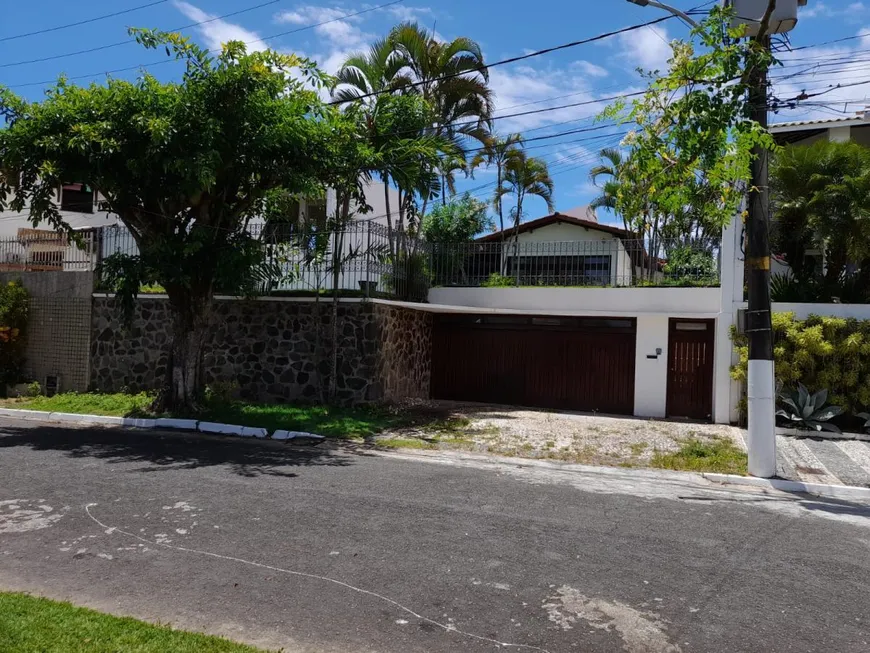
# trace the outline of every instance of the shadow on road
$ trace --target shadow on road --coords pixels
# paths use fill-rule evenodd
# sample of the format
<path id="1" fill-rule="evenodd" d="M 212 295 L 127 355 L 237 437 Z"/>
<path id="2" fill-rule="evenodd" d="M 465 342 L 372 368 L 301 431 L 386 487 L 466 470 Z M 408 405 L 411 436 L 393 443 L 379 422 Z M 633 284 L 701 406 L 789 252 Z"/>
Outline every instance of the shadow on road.
<path id="1" fill-rule="evenodd" d="M 811 512 L 823 512 L 833 515 L 859 517 L 870 519 L 870 504 L 816 496 L 805 493 L 780 490 L 776 492 L 787 496 L 779 496 L 769 495 L 750 498 L 744 496 L 732 498 L 720 496 L 709 497 L 689 496 L 680 496 L 681 499 L 693 501 L 730 502 L 742 504 L 760 503 L 797 503 L 803 508 Z"/>
<path id="2" fill-rule="evenodd" d="M 112 463 L 147 463 L 130 471 L 151 472 L 219 466 L 227 467 L 240 476 L 251 477 L 263 475 L 296 477 L 291 468 L 306 466 L 346 466 L 352 463 L 352 457 L 326 448 L 297 448 L 273 442 L 263 442 L 189 434 L 155 433 L 126 430 L 77 429 L 41 426 L 27 427 L 4 426 L 0 432 L 0 448 L 27 447 L 39 451 L 59 451 L 75 458 L 94 458 L 106 460 Z"/>

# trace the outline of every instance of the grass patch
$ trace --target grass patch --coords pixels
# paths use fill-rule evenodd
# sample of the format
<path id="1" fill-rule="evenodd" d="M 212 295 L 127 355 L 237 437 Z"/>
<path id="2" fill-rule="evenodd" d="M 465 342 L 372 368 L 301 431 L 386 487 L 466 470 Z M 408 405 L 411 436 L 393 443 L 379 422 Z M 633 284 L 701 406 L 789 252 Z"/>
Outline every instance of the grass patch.
<path id="1" fill-rule="evenodd" d="M 430 450 L 439 448 L 437 443 L 415 438 L 383 438 L 375 441 L 376 446 L 382 448 L 398 449 L 401 448 L 423 450 Z"/>
<path id="2" fill-rule="evenodd" d="M 390 429 L 408 426 L 413 420 L 412 416 L 376 407 L 341 407 L 318 405 L 265 404 L 233 402 L 228 404 L 214 404 L 195 417 L 204 420 L 266 428 L 271 431 L 279 429 L 310 432 L 333 438 L 348 439 L 366 438 Z"/>
<path id="3" fill-rule="evenodd" d="M 0 650 L 21 653 L 103 653 L 120 650 L 126 653 L 198 653 L 206 651 L 210 653 L 256 653 L 261 650 L 221 638 L 174 630 L 168 627 L 152 625 L 130 618 L 119 618 L 68 604 L 16 593 L 0 593 Z"/>
<path id="4" fill-rule="evenodd" d="M 154 397 L 146 392 L 133 395 L 126 394 L 72 393 L 64 393 L 50 397 L 40 396 L 2 401 L 0 405 L 16 408 L 31 410 L 99 415 L 104 416 L 140 416 L 146 414 Z"/>
<path id="5" fill-rule="evenodd" d="M 645 452 L 649 445 L 645 442 L 637 442 L 629 445 L 629 448 L 633 456 L 637 457 L 641 455 Z"/>
<path id="6" fill-rule="evenodd" d="M 176 415 L 202 420 L 265 428 L 271 431 L 279 429 L 310 432 L 334 438 L 349 439 L 366 438 L 390 429 L 406 427 L 427 418 L 409 413 L 394 411 L 379 407 L 343 407 L 297 404 L 264 404 L 215 400 L 208 403 L 203 411 L 194 415 L 188 414 Z M 154 396 L 147 393 L 136 394 L 65 393 L 49 397 L 35 397 L 0 401 L 0 405 L 22 409 L 113 416 L 147 416 Z"/>
<path id="7" fill-rule="evenodd" d="M 723 473 L 747 475 L 747 454 L 728 439 L 720 438 L 714 438 L 703 440 L 695 437 L 691 437 L 680 441 L 681 446 L 680 450 L 674 453 L 655 451 L 650 464 L 656 468 L 684 471 Z"/>

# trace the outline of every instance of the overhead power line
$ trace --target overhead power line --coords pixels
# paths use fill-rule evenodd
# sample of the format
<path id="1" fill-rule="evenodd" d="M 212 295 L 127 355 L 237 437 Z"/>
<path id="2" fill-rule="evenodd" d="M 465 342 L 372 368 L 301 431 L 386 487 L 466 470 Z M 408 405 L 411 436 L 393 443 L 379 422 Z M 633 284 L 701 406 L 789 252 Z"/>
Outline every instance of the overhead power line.
<path id="1" fill-rule="evenodd" d="M 2 37 L 0 37 L 0 42 L 4 42 L 62 30 L 96 22 L 106 19 L 119 16 L 166 3 L 169 0 L 156 0 L 156 1 L 107 14 L 66 24 L 25 33 Z"/>
<path id="2" fill-rule="evenodd" d="M 43 57 L 35 59 L 0 64 L 0 68 L 6 68 L 37 63 L 90 53 L 104 50 L 136 42 L 135 39 L 127 39 L 113 43 L 77 51 Z M 255 10 L 268 6 L 276 4 L 282 0 L 268 0 L 268 1 L 246 8 L 176 28 L 167 31 L 176 32 L 210 23 L 219 20 Z"/>
<path id="3" fill-rule="evenodd" d="M 463 76 L 471 72 L 483 72 L 495 67 L 514 63 L 547 54 L 595 42 L 654 25 L 675 18 L 672 16 L 665 16 L 654 20 L 613 31 L 600 34 L 596 36 L 551 47 L 518 56 L 505 59 L 460 72 L 442 76 L 431 80 L 413 82 L 394 89 L 387 89 L 358 95 L 352 99 L 331 102 L 332 105 L 345 104 L 385 94 L 394 93 L 409 88 L 413 88 L 434 82 L 443 81 Z"/>
<path id="4" fill-rule="evenodd" d="M 404 2 L 404 0 L 393 0 L 383 4 L 366 8 L 356 12 L 350 13 L 324 21 L 296 28 L 261 38 L 255 41 L 245 42 L 246 46 L 261 41 L 266 41 L 315 28 L 349 18 L 375 11 Z M 143 69 L 175 62 L 174 58 L 165 58 L 160 61 L 93 73 L 67 77 L 68 80 L 86 79 L 100 76 Z M 271 0 L 270 2 L 222 16 L 174 30 L 168 31 L 178 31 L 237 14 L 246 11 L 250 11 L 279 1 L 281 0 Z M 17 88 L 33 86 L 39 86 L 52 83 L 57 80 L 48 80 L 10 85 L 9 88 Z M 123 42 L 97 48 L 97 50 L 132 42 L 128 40 Z"/>

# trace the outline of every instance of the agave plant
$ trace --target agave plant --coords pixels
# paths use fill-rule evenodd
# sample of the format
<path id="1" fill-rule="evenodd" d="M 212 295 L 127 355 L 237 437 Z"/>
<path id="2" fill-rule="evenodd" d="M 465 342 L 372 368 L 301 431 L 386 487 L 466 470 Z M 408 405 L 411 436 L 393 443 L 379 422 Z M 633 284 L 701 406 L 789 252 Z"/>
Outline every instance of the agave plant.
<path id="1" fill-rule="evenodd" d="M 810 430 L 840 433 L 840 429 L 828 421 L 842 413 L 842 408 L 837 406 L 826 406 L 828 391 L 823 389 L 811 394 L 804 385 L 799 383 L 796 392 L 780 394 L 780 401 L 783 408 L 777 411 L 776 415 L 785 419 L 798 427 Z"/>

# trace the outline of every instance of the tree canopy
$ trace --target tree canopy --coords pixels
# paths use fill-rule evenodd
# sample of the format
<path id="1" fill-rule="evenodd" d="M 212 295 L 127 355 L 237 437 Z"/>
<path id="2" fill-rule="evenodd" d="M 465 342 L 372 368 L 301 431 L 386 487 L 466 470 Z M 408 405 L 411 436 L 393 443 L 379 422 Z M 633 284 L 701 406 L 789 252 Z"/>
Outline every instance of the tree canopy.
<path id="1" fill-rule="evenodd" d="M 131 30 L 138 41 L 147 48 L 163 47 L 186 65 L 180 82 L 162 82 L 146 72 L 135 82 L 110 79 L 105 85 L 75 86 L 62 78 L 41 102 L 26 102 L 7 90 L 0 91 L 0 109 L 9 123 L 0 133 L 0 159 L 5 173 L 0 180 L 0 209 L 27 210 L 33 224 L 46 223 L 57 229 L 68 229 L 56 204 L 58 186 L 68 182 L 83 183 L 95 189 L 105 210 L 117 214 L 139 246 L 137 256 L 115 256 L 107 262 L 108 278 L 128 306 L 143 282 L 156 282 L 167 290 L 172 313 L 174 337 L 164 396 L 170 405 L 192 405 L 201 389 L 199 370 L 203 339 L 214 292 L 252 289 L 262 262 L 262 244 L 245 229 L 250 219 L 262 212 L 266 195 L 277 188 L 293 194 L 319 194 L 330 184 L 346 185 L 349 172 L 367 167 L 371 152 L 355 134 L 354 123 L 321 102 L 316 91 L 324 78 L 311 61 L 269 50 L 247 53 L 242 42 L 228 42 L 215 58 L 180 35 L 148 30 Z"/>

